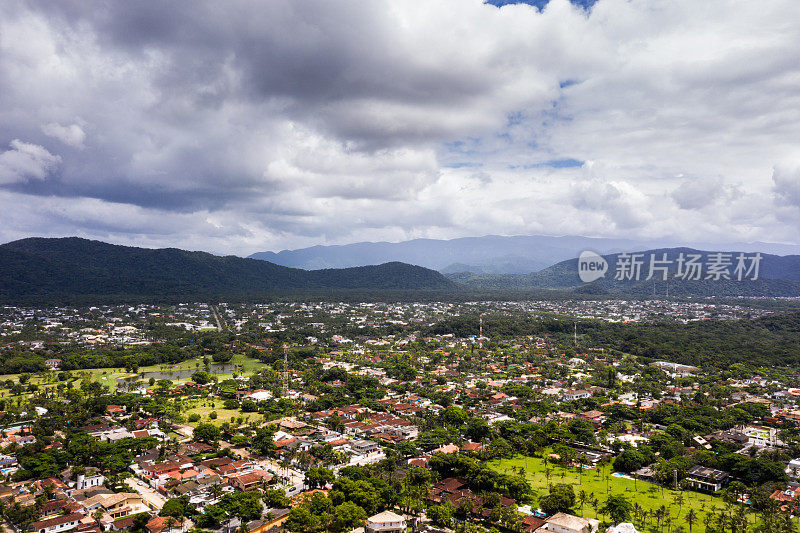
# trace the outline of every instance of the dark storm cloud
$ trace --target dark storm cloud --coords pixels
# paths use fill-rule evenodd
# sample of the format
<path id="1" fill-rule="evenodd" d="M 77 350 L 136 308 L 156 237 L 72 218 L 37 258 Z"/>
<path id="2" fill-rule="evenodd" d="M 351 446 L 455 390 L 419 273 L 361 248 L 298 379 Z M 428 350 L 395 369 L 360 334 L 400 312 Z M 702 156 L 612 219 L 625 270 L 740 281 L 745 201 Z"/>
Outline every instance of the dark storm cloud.
<path id="1" fill-rule="evenodd" d="M 722 0 L 657 3 L 644 0 L 554 1 L 496 7 L 477 0 L 271 0 L 267 2 L 7 1 L 0 4 L 0 208 L 6 215 L 0 237 L 8 239 L 33 233 L 94 235 L 139 244 L 176 245 L 230 251 L 299 246 L 318 242 L 492 233 L 577 233 L 601 235 L 612 230 L 647 235 L 723 230 L 736 215 L 756 205 L 764 207 L 760 220 L 738 230 L 743 237 L 781 234 L 784 240 L 795 238 L 797 229 L 770 219 L 770 201 L 789 209 L 795 204 L 796 173 L 770 175 L 778 161 L 796 169 L 799 99 L 795 82 L 800 25 L 790 0 L 772 0 L 730 11 Z M 715 189 L 734 190 L 729 211 L 716 210 Z M 690 182 L 682 176 L 716 176 Z"/>

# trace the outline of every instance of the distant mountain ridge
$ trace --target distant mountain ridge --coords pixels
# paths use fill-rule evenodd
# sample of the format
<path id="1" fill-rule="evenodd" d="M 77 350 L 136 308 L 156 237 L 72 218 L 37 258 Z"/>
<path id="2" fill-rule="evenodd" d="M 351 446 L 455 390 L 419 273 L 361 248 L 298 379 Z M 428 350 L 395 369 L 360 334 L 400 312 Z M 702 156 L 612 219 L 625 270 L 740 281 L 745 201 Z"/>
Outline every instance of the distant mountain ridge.
<path id="1" fill-rule="evenodd" d="M 83 295 L 110 296 L 140 296 L 265 295 L 290 291 L 383 290 L 440 290 L 452 288 L 456 285 L 437 272 L 426 268 L 396 262 L 344 269 L 330 269 L 310 271 L 290 268 L 266 262 L 232 256 L 220 257 L 204 252 L 191 252 L 173 248 L 149 249 L 114 245 L 102 242 L 72 237 L 68 238 L 30 238 L 0 245 L 0 298 L 5 299 L 33 296 L 53 297 Z"/>
<path id="2" fill-rule="evenodd" d="M 562 261 L 577 257 L 581 251 L 589 249 L 602 254 L 674 247 L 677 243 L 640 240 L 595 238 L 576 236 L 504 236 L 488 235 L 481 237 L 470 237 L 447 240 L 427 239 L 416 239 L 397 243 L 383 242 L 365 242 L 342 245 L 320 246 L 277 252 L 257 252 L 248 257 L 269 261 L 284 266 L 304 269 L 339 268 L 383 263 L 389 261 L 399 261 L 431 268 L 447 274 L 466 272 L 489 274 L 523 274 L 540 271 Z M 733 249 L 749 252 L 759 251 L 776 255 L 800 254 L 800 245 L 789 245 L 757 242 L 728 244 L 690 243 L 691 248 L 706 250 Z"/>
<path id="3" fill-rule="evenodd" d="M 689 248 L 661 248 L 635 252 L 643 254 L 645 261 L 640 278 L 622 281 L 615 280 L 615 269 L 620 253 L 603 255 L 609 266 L 609 270 L 604 277 L 589 283 L 582 282 L 578 274 L 578 259 L 574 258 L 561 262 L 535 273 L 512 275 L 477 274 L 464 272 L 448 274 L 447 277 L 469 290 L 481 290 L 524 291 L 548 289 L 571 290 L 579 294 L 643 296 L 651 295 L 655 291 L 657 295 L 663 296 L 668 292 L 674 296 L 800 296 L 800 255 L 781 256 L 770 254 L 762 254 L 758 279 L 731 280 L 684 280 L 675 278 L 677 265 L 673 263 L 668 270 L 668 281 L 663 281 L 658 275 L 647 281 L 647 261 L 652 253 L 661 258 L 662 254 L 673 260 L 680 254 L 700 254 L 703 265 L 708 261 L 710 252 Z M 740 251 L 724 251 L 735 257 Z"/>

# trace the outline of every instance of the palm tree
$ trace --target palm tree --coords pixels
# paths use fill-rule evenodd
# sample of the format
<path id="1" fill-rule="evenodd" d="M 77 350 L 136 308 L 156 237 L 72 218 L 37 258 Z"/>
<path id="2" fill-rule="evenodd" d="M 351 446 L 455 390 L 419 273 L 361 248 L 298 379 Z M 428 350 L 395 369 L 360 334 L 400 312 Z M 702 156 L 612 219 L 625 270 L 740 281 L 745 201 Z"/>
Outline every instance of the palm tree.
<path id="1" fill-rule="evenodd" d="M 584 504 L 587 500 L 588 496 L 586 492 L 582 489 L 579 493 L 577 498 L 579 503 L 581 512 L 581 516 L 583 516 L 583 508 Z"/>
<path id="2" fill-rule="evenodd" d="M 690 508 L 688 512 L 686 514 L 684 518 L 689 527 L 689 533 L 692 533 L 692 528 L 694 524 L 695 523 L 696 523 L 698 518 L 694 510 Z"/>
<path id="3" fill-rule="evenodd" d="M 664 518 L 666 514 L 666 509 L 663 505 L 654 511 L 654 515 L 657 521 L 657 529 L 661 530 L 661 523 Z"/>
<path id="4" fill-rule="evenodd" d="M 674 499 L 675 503 L 679 504 L 679 509 L 678 514 L 680 515 L 682 508 L 682 506 L 685 502 L 685 500 L 683 492 L 679 492 L 677 496 Z"/>
<path id="5" fill-rule="evenodd" d="M 634 504 L 632 508 L 633 517 L 633 521 L 634 523 L 638 522 L 641 509 L 641 508 L 638 503 L 634 502 Z"/>

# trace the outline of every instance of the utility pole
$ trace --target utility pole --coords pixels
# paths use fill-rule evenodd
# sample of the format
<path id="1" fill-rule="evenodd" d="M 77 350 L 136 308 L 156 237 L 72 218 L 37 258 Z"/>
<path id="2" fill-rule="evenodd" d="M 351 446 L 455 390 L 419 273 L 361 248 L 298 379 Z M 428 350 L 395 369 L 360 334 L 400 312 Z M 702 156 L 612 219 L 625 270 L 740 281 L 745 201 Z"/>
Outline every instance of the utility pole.
<path id="1" fill-rule="evenodd" d="M 577 323 L 578 322 L 574 321 L 574 343 L 576 347 L 577 345 Z"/>
<path id="2" fill-rule="evenodd" d="M 479 334 L 479 349 L 482 350 L 483 329 L 483 316 L 481 313 L 480 317 Z"/>
<path id="3" fill-rule="evenodd" d="M 284 347 L 284 366 L 282 380 L 282 396 L 288 396 L 288 355 L 287 346 L 284 342 L 283 349 Z"/>

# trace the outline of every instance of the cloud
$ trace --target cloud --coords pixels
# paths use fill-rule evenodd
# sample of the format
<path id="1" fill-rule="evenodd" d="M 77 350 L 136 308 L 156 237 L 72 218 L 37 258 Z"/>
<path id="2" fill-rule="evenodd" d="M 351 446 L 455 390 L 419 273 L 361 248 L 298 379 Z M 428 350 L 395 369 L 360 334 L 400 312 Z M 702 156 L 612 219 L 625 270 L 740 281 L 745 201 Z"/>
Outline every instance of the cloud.
<path id="1" fill-rule="evenodd" d="M 479 0 L 342 0 L 274 0 L 266 3 L 45 1 L 11 0 L 0 5 L 0 146 L 11 146 L 0 155 L 0 211 L 16 203 L 36 207 L 36 226 L 5 214 L 6 236 L 63 232 L 140 244 L 207 247 L 214 251 L 245 253 L 259 250 L 361 240 L 527 233 L 655 237 L 800 241 L 800 227 L 791 221 L 797 201 L 795 173 L 773 169 L 775 162 L 790 159 L 800 134 L 799 50 L 800 18 L 793 0 L 731 5 L 725 0 L 656 2 L 647 0 L 545 1 L 496 7 Z M 128 213 L 103 224 L 91 213 Z"/>
<path id="2" fill-rule="evenodd" d="M 781 204 L 800 208 L 800 167 L 775 166 L 772 177 L 774 184 L 773 189 L 778 199 Z"/>
<path id="3" fill-rule="evenodd" d="M 10 142 L 11 150 L 0 153 L 0 185 L 24 182 L 30 180 L 44 180 L 62 159 L 58 156 L 52 154 L 42 146 L 24 142 L 16 139 Z"/>
<path id="4" fill-rule="evenodd" d="M 683 180 L 679 186 L 671 192 L 671 197 L 681 209 L 689 210 L 702 208 L 712 203 L 723 194 L 723 182 L 721 178 L 706 179 L 696 177 Z"/>
<path id="5" fill-rule="evenodd" d="M 47 136 L 55 138 L 59 140 L 63 143 L 76 148 L 83 148 L 83 143 L 86 136 L 82 128 L 77 124 L 72 124 L 68 126 L 63 126 L 54 122 L 42 126 L 42 130 Z"/>

